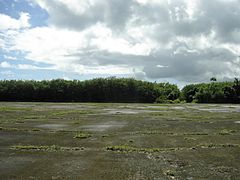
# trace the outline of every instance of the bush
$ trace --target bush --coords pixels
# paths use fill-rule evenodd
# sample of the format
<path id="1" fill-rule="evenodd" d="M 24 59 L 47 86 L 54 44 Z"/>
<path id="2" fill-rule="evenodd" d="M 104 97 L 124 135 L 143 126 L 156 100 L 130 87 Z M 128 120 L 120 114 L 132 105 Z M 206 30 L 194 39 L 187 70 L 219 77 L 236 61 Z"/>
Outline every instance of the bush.
<path id="1" fill-rule="evenodd" d="M 233 82 L 213 82 L 209 83 L 193 84 L 185 86 L 182 90 L 182 98 L 187 102 L 208 103 L 240 103 L 240 83 L 238 79 L 234 79 L 236 80 Z"/>

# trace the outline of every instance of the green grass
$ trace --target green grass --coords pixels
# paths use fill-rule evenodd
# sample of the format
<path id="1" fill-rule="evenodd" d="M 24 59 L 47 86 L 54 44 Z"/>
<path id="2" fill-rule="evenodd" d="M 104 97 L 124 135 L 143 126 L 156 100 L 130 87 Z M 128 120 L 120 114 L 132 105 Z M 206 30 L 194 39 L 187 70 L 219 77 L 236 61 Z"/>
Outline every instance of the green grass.
<path id="1" fill-rule="evenodd" d="M 211 144 L 206 144 L 198 145 L 198 147 L 205 148 L 239 148 L 240 146 L 239 144 L 219 144 L 209 143 Z"/>
<path id="2" fill-rule="evenodd" d="M 176 172 L 175 172 L 171 170 L 165 170 L 164 173 L 165 175 L 173 177 L 175 176 Z"/>
<path id="3" fill-rule="evenodd" d="M 224 129 L 220 131 L 219 134 L 222 135 L 231 135 L 235 133 L 237 133 L 237 131 L 235 130 Z"/>
<path id="4" fill-rule="evenodd" d="M 79 133 L 75 134 L 74 138 L 81 139 L 85 139 L 91 137 L 91 134 L 82 132 L 77 132 Z"/>
<path id="5" fill-rule="evenodd" d="M 115 146 L 107 146 L 106 149 L 108 151 L 112 151 L 126 153 L 134 152 L 143 153 L 153 153 L 167 151 L 175 151 L 184 149 L 179 147 L 177 148 L 144 148 L 134 147 L 126 145 L 119 145 Z"/>
<path id="6" fill-rule="evenodd" d="M 51 152 L 58 151 L 75 151 L 84 150 L 84 148 L 82 147 L 61 147 L 56 145 L 46 146 L 47 145 L 43 146 L 29 145 L 14 145 L 16 146 L 11 146 L 12 151 L 13 150 L 30 151 L 47 151 Z"/>
<path id="7" fill-rule="evenodd" d="M 4 107 L 0 107 L 0 112 L 5 112 L 20 111 L 29 111 L 32 109 L 30 108 L 26 108 L 16 107 L 2 106 Z"/>

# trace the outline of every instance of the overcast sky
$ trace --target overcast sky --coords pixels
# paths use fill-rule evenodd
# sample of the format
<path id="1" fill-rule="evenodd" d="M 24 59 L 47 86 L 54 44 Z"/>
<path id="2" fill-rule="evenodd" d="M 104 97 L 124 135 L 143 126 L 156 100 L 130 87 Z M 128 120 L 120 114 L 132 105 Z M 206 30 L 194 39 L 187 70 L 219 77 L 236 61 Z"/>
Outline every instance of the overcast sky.
<path id="1" fill-rule="evenodd" d="M 169 81 L 180 85 L 195 82 L 207 82 L 213 76 L 220 80 L 227 80 L 240 75 L 240 0 L 0 0 L 0 79 L 50 79 L 59 78 L 84 80 L 89 78 L 114 76 L 121 77 L 133 77 L 138 79 L 154 81 Z"/>

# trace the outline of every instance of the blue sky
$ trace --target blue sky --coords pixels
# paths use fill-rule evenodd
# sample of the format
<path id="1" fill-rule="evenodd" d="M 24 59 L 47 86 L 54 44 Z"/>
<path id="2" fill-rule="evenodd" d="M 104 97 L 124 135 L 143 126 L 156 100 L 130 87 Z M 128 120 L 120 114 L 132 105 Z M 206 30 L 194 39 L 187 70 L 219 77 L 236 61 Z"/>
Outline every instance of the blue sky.
<path id="1" fill-rule="evenodd" d="M 229 80 L 240 76 L 240 20 L 240 4 L 238 0 L 214 0 L 210 1 L 204 0 L 123 0 L 119 1 L 111 0 L 31 0 L 0 0 L 0 79 L 33 79 L 37 80 L 62 78 L 67 79 L 78 79 L 82 80 L 91 78 L 112 76 L 123 77 L 132 77 L 139 79 L 153 81 L 169 81 L 181 86 L 188 83 L 207 82 L 213 76 L 220 80 Z"/>
<path id="2" fill-rule="evenodd" d="M 80 78 L 78 74 L 71 74 L 70 72 L 70 77 L 68 77 L 69 73 L 65 72 L 62 72 L 58 70 L 50 70 L 26 68 L 18 68 L 17 65 L 26 65 L 42 67 L 48 67 L 48 64 L 39 62 L 35 62 L 25 58 L 26 53 L 23 51 L 7 51 L 0 48 L 0 58 L 2 62 L 7 62 L 12 65 L 9 67 L 1 67 L 0 70 L 1 70 L 0 79 L 27 79 L 25 80 L 33 79 L 37 80 L 52 79 L 62 78 L 69 79 L 78 79 Z M 27 13 L 32 17 L 29 19 L 29 23 L 31 26 L 31 28 L 34 28 L 47 26 L 48 13 L 38 5 L 33 2 L 22 0 L 0 0 L 0 13 L 8 16 L 14 19 L 19 19 L 20 13 L 23 12 Z M 2 37 L 4 40 L 4 33 L 1 32 Z"/>
<path id="3" fill-rule="evenodd" d="M 39 6 L 35 4 L 36 5 L 32 5 L 28 2 L 30 1 L 20 0 L 0 0 L 1 7 L 0 8 L 0 12 L 9 16 L 16 19 L 19 18 L 19 12 L 26 12 L 30 14 L 31 15 L 31 19 L 29 21 L 32 27 L 42 26 L 46 26 L 47 24 L 48 15 L 47 11 L 46 11 Z"/>

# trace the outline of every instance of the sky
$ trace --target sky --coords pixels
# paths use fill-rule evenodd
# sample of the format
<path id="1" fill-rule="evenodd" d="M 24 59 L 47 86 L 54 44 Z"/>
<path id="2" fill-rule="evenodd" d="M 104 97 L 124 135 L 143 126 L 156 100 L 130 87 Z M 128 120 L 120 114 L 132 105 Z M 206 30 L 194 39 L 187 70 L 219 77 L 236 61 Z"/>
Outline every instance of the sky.
<path id="1" fill-rule="evenodd" d="M 77 79 L 82 80 L 100 77 L 131 77 L 142 80 L 174 83 L 181 86 L 185 84 L 201 82 L 209 82 L 210 77 L 215 77 L 220 81 L 230 80 L 236 77 L 240 77 L 240 0 L 103 0 L 0 0 L 0 79 L 10 79 L 37 80 L 62 78 L 63 79 Z"/>

